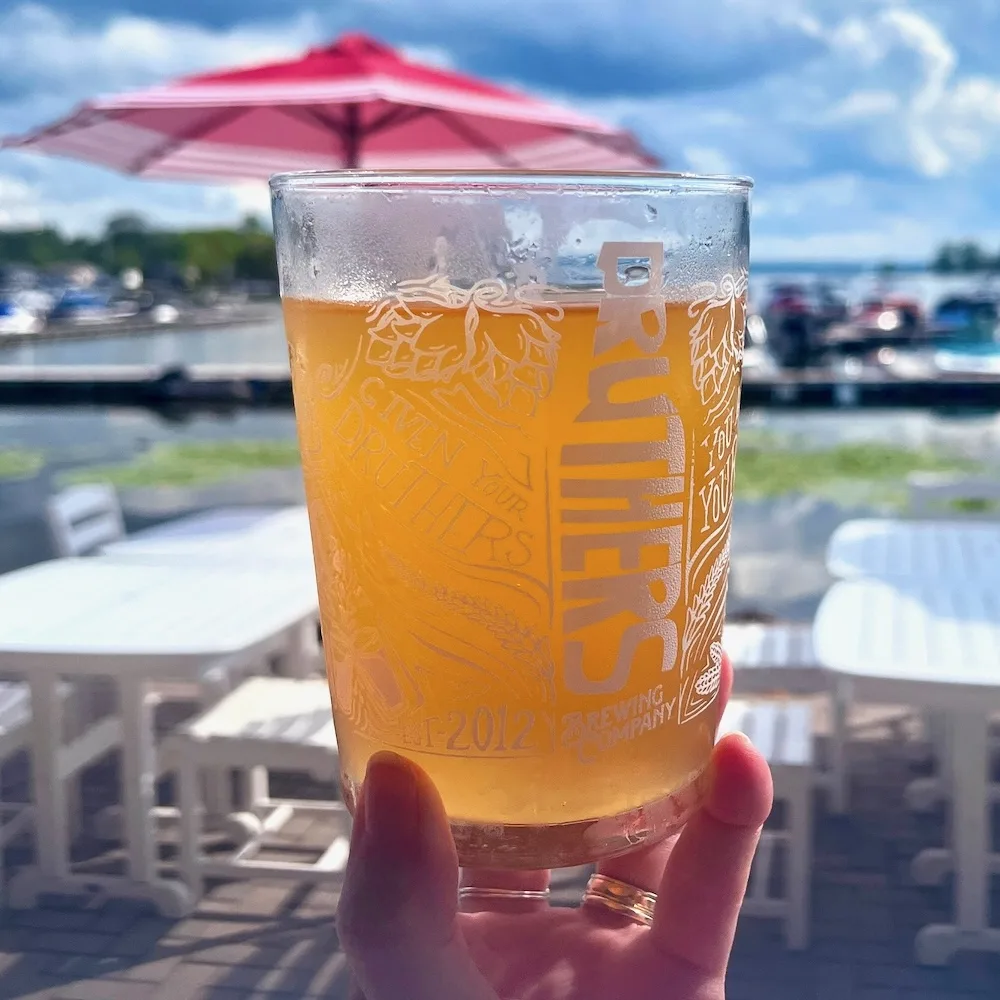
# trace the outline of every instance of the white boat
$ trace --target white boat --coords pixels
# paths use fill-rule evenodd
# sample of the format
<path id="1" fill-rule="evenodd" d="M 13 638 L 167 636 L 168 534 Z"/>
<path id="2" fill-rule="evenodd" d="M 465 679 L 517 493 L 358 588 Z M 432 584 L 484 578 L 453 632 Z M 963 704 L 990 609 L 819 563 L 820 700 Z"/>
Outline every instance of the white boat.
<path id="1" fill-rule="evenodd" d="M 0 298 L 0 335 L 17 335 L 37 333 L 43 328 L 44 324 L 37 314 L 9 298 Z"/>

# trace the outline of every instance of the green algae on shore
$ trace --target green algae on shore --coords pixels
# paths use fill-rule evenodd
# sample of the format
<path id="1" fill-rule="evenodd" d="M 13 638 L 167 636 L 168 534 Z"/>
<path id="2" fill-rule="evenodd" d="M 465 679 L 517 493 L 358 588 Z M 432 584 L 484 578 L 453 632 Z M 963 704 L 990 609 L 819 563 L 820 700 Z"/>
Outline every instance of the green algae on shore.
<path id="1" fill-rule="evenodd" d="M 823 449 L 796 447 L 793 442 L 770 435 L 743 432 L 740 438 L 736 463 L 735 490 L 737 496 L 752 499 L 768 498 L 791 494 L 819 495 L 865 499 L 897 506 L 906 501 L 906 478 L 914 472 L 970 473 L 987 471 L 983 462 L 926 448 L 917 449 L 877 442 L 846 443 Z"/>
<path id="2" fill-rule="evenodd" d="M 103 481 L 120 488 L 151 487 L 193 487 L 234 480 L 253 471 L 294 467 L 300 464 L 299 449 L 294 441 L 236 441 L 155 445 L 126 464 L 78 469 L 64 475 L 60 481 L 67 483 Z"/>
<path id="3" fill-rule="evenodd" d="M 0 480 L 24 479 L 38 474 L 44 466 L 44 456 L 41 452 L 18 449 L 0 449 Z"/>

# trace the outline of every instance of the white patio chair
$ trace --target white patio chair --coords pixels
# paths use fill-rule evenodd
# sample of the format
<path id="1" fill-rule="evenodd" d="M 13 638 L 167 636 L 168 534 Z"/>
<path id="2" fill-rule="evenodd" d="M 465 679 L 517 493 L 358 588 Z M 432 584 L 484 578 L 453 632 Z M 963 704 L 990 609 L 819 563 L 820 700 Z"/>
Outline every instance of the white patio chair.
<path id="1" fill-rule="evenodd" d="M 94 554 L 104 545 L 122 538 L 126 534 L 121 507 L 114 487 L 108 484 L 95 483 L 71 486 L 49 498 L 46 507 L 46 516 L 55 552 L 60 558 Z"/>
<path id="2" fill-rule="evenodd" d="M 326 680 L 258 677 L 246 681 L 206 712 L 180 728 L 164 743 L 164 755 L 178 775 L 178 817 L 180 824 L 180 873 L 194 904 L 202 897 L 206 878 L 287 878 L 304 881 L 323 881 L 340 878 L 346 864 L 349 843 L 350 817 L 343 802 L 273 800 L 270 796 L 266 772 L 273 769 L 307 772 L 323 781 L 339 778 L 339 761 Z M 228 856 L 205 857 L 200 848 L 204 807 L 199 796 L 199 772 L 204 769 L 252 769 L 246 810 L 232 818 L 245 834 L 245 840 Z M 334 815 L 334 837 L 318 859 L 310 863 L 261 859 L 260 852 L 268 846 L 268 837 L 278 832 L 297 813 Z"/>
<path id="3" fill-rule="evenodd" d="M 773 777 L 775 800 L 785 803 L 784 828 L 780 830 L 764 829 L 756 852 L 742 912 L 750 916 L 777 917 L 783 921 L 787 946 L 795 951 L 807 947 L 810 934 L 809 918 L 812 856 L 812 791 L 815 783 L 812 706 L 801 700 L 734 700 L 728 704 L 719 727 L 719 736 L 736 731 L 743 732 L 767 760 Z M 775 860 L 780 853 L 784 855 L 783 893 L 774 892 Z"/>
<path id="4" fill-rule="evenodd" d="M 812 650 L 812 624 L 795 622 L 775 623 L 725 623 L 722 643 L 734 666 L 734 692 L 738 695 L 756 695 L 774 693 L 801 695 L 826 695 L 830 698 L 832 728 L 826 769 L 815 776 L 828 790 L 830 810 L 838 814 L 845 813 L 848 803 L 848 780 L 846 754 L 848 735 L 847 720 L 851 702 L 849 685 L 839 681 L 821 667 Z"/>

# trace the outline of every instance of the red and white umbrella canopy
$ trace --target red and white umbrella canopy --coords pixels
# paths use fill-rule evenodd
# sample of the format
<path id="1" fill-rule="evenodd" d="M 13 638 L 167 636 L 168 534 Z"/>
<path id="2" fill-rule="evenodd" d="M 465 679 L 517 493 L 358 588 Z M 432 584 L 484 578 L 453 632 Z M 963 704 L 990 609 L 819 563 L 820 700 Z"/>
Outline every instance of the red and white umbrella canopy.
<path id="1" fill-rule="evenodd" d="M 478 169 L 643 170 L 657 163 L 628 133 L 562 107 L 465 76 L 410 62 L 390 47 L 356 33 L 295 60 L 185 78 L 171 84 L 85 103 L 67 118 L 26 135 L 6 139 L 2 145 L 90 161 L 129 173 L 154 178 L 215 180 L 264 179 L 275 172 L 310 169 Z"/>

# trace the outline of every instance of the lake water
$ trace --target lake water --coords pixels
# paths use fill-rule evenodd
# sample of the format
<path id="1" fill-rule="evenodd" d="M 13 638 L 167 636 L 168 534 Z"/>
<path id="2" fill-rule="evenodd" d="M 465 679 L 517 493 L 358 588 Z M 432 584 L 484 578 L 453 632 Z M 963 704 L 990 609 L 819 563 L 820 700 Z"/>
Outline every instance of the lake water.
<path id="1" fill-rule="evenodd" d="M 248 410 L 226 415 L 199 415 L 173 422 L 146 410 L 79 408 L 26 409 L 0 408 L 0 448 L 16 447 L 41 450 L 48 461 L 44 490 L 51 489 L 51 476 L 61 470 L 123 461 L 154 443 L 236 439 L 291 440 L 295 433 L 293 413 Z M 852 507 L 823 498 L 794 496 L 760 501 L 738 501 L 734 513 L 730 604 L 733 611 L 756 611 L 788 618 L 808 619 L 829 582 L 823 567 L 823 553 L 828 536 L 843 519 L 874 512 L 867 506 Z M 750 411 L 743 412 L 743 427 L 792 437 L 805 446 L 825 447 L 844 442 L 875 441 L 916 448 L 929 447 L 1000 464 L 1000 418 L 996 413 L 957 416 L 926 411 Z M 88 342 L 48 343 L 0 349 L 0 364 L 118 363 L 281 362 L 286 356 L 279 316 L 273 322 L 223 330 L 174 331 Z M 302 493 L 297 471 L 284 470 L 225 491 L 172 489 L 124 496 L 132 526 L 224 502 L 291 502 Z M 0 572 L 47 556 L 50 548 L 41 514 L 45 494 L 41 487 L 16 503 L 0 491 Z M 922 287 L 922 297 L 933 298 L 945 285 L 925 276 L 907 276 L 898 284 Z"/>

